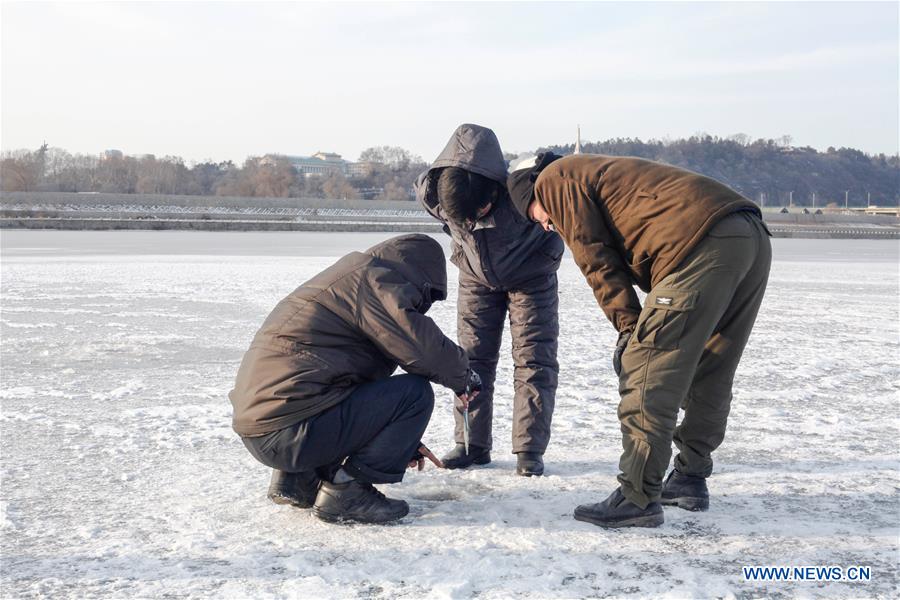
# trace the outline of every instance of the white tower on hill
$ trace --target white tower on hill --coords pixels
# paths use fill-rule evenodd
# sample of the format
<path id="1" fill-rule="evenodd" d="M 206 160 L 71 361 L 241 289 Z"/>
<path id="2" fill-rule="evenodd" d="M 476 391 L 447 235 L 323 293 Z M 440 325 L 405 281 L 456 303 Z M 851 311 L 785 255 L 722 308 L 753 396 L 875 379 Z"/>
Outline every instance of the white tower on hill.
<path id="1" fill-rule="evenodd" d="M 578 125 L 577 128 L 577 135 L 576 142 L 574 150 L 574 154 L 580 154 L 582 153 L 580 137 L 580 125 Z"/>

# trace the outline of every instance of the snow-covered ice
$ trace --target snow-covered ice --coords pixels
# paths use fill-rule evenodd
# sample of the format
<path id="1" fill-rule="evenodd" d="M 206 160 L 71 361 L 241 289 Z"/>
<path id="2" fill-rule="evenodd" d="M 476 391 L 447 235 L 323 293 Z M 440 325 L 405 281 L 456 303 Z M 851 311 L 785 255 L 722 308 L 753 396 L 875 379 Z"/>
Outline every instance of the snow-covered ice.
<path id="1" fill-rule="evenodd" d="M 611 532 L 571 519 L 578 503 L 601 500 L 614 487 L 620 446 L 616 386 L 609 359 L 615 338 L 575 265 L 566 259 L 561 270 L 561 382 L 545 478 L 516 478 L 510 448 L 511 364 L 508 338 L 502 351 L 496 396 L 494 464 L 464 473 L 428 469 L 384 490 L 411 503 L 411 515 L 395 526 L 337 526 L 321 523 L 305 511 L 270 504 L 264 497 L 269 471 L 254 461 L 230 429 L 229 390 L 242 354 L 266 314 L 282 296 L 345 252 L 370 246 L 388 234 L 105 232 L 2 232 L 2 374 L 0 523 L 3 597 L 449 598 L 704 597 L 897 597 L 900 592 L 900 384 L 898 312 L 898 246 L 896 242 L 777 240 L 769 290 L 737 379 L 730 428 L 711 479 L 712 505 L 707 514 L 668 509 L 663 527 Z M 744 582 L 742 565 L 862 565 L 871 567 L 871 582 Z M 450 448 L 451 392 L 439 389 L 434 415 L 425 440 L 437 453 Z M 455 296 L 433 308 L 433 316 L 451 337 L 455 335 Z"/>

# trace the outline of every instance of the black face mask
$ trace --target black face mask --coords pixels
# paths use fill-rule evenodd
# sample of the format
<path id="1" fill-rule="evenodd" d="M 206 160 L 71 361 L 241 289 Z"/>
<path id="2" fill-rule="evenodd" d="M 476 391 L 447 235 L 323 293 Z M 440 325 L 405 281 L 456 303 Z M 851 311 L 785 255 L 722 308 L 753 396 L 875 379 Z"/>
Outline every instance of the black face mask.
<path id="1" fill-rule="evenodd" d="M 430 283 L 426 282 L 423 286 L 422 295 L 422 299 L 416 307 L 417 311 L 425 315 L 435 301 L 441 301 L 445 299 L 446 295 L 442 290 L 432 287 Z"/>

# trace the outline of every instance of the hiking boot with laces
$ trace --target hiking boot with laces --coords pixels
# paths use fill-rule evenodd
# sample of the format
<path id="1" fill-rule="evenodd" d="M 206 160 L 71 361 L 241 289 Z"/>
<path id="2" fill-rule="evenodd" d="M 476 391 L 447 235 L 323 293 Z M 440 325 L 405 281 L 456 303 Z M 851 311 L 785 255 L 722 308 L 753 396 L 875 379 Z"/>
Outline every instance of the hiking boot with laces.
<path id="1" fill-rule="evenodd" d="M 315 516 L 324 521 L 331 522 L 384 523 L 400 519 L 408 514 L 409 506 L 405 501 L 387 498 L 371 484 L 354 479 L 348 482 L 338 484 L 326 481 L 322 481 L 313 509 Z"/>

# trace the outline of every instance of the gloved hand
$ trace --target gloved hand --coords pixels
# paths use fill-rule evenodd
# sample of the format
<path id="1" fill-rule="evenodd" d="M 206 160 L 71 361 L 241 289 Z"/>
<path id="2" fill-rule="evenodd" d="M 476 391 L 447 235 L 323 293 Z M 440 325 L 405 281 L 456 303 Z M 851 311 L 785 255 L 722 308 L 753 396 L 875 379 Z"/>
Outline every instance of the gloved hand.
<path id="1" fill-rule="evenodd" d="M 482 382 L 478 373 L 471 369 L 468 369 L 466 388 L 464 392 L 466 395 L 470 396 L 474 393 L 482 391 Z"/>
<path id="2" fill-rule="evenodd" d="M 622 367 L 621 362 L 622 356 L 627 346 L 632 334 L 632 330 L 620 332 L 613 356 L 613 367 L 617 376 L 620 376 Z"/>
<path id="3" fill-rule="evenodd" d="M 470 369 L 467 371 L 465 388 L 461 391 L 455 392 L 459 400 L 462 402 L 463 406 L 468 407 L 469 403 L 482 389 L 482 382 L 480 377 L 474 370 Z"/>

